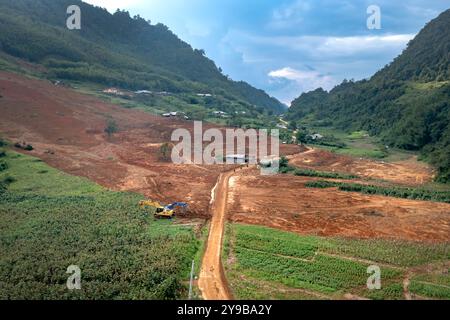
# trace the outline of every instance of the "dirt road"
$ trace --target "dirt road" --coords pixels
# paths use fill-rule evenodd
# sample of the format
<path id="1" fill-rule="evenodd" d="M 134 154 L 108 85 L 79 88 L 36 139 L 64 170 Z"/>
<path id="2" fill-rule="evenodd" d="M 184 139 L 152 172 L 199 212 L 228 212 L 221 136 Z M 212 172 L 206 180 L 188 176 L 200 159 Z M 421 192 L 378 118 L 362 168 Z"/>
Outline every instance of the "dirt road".
<path id="1" fill-rule="evenodd" d="M 226 211 L 228 188 L 229 179 L 234 173 L 234 171 L 221 174 L 214 189 L 211 202 L 211 213 L 212 217 L 210 231 L 207 246 L 204 255 L 198 283 L 200 289 L 205 300 L 227 300 L 232 299 L 226 280 L 221 259 L 221 254 L 222 242 L 224 231 L 224 225 L 226 217 Z"/>

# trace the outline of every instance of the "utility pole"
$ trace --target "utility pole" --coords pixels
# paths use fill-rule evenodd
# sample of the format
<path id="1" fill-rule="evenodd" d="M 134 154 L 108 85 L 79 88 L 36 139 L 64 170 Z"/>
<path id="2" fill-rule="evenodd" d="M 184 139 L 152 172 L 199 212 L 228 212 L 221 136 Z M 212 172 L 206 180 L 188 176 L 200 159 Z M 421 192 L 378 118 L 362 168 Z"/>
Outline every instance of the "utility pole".
<path id="1" fill-rule="evenodd" d="M 193 259 L 192 264 L 190 277 L 189 292 L 189 298 L 187 299 L 191 300 L 192 298 L 193 285 L 194 269 L 194 261 Z"/>

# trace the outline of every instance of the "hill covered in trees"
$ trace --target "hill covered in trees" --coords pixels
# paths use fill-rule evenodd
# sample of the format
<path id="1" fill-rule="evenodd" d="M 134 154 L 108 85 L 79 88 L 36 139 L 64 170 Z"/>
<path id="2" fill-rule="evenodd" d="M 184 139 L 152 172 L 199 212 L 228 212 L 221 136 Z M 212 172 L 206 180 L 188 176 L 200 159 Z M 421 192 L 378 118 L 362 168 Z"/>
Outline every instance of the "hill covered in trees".
<path id="1" fill-rule="evenodd" d="M 45 66 L 48 78 L 87 81 L 134 90 L 151 90 L 178 93 L 209 93 L 217 96 L 221 102 L 221 108 L 231 111 L 236 107 L 262 112 L 279 113 L 285 111 L 285 106 L 274 98 L 244 82 L 231 81 L 213 61 L 207 58 L 203 50 L 194 49 L 188 44 L 182 41 L 163 24 L 153 25 L 139 16 L 131 17 L 128 12 L 118 10 L 114 15 L 105 10 L 77 0 L 0 0 L 0 50 L 7 54 Z M 82 24 L 81 30 L 70 30 L 66 29 L 67 9 L 69 5 L 77 5 L 81 8 Z"/>
<path id="2" fill-rule="evenodd" d="M 411 150 L 421 151 L 422 157 L 436 166 L 439 171 L 439 182 L 450 182 L 450 32 L 450 9 L 426 25 L 424 29 L 409 43 L 407 49 L 391 63 L 375 74 L 371 79 L 354 82 L 346 81 L 329 92 L 319 89 L 302 95 L 293 102 L 287 116 L 290 121 L 326 126 L 331 126 L 349 131 L 366 130 L 373 135 L 379 136 L 386 145 Z"/>

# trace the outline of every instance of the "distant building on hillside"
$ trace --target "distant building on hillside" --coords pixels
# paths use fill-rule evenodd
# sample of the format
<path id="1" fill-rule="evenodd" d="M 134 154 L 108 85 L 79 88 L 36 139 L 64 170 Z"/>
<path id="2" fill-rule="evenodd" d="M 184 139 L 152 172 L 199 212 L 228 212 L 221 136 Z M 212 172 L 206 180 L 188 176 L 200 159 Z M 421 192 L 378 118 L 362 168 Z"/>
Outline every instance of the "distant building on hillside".
<path id="1" fill-rule="evenodd" d="M 139 95 L 144 95 L 151 94 L 154 92 L 147 90 L 141 90 L 134 92 Z"/>
<path id="2" fill-rule="evenodd" d="M 309 136 L 312 140 L 320 140 L 324 138 L 324 136 L 318 133 L 314 134 L 313 134 Z"/>

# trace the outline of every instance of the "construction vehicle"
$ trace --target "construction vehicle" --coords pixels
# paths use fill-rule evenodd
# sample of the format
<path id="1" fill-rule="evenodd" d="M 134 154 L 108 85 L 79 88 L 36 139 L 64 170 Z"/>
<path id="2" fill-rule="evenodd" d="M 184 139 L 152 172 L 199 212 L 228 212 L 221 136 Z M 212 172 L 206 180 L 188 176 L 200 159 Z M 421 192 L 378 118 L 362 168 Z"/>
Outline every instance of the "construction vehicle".
<path id="1" fill-rule="evenodd" d="M 183 202 L 177 202 L 167 205 L 163 205 L 157 201 L 148 200 L 144 200 L 139 202 L 139 205 L 141 208 L 152 207 L 156 208 L 154 215 L 155 218 L 167 218 L 172 219 L 175 215 L 175 209 L 178 207 L 182 208 L 185 214 L 185 212 L 188 206 L 188 204 Z"/>

